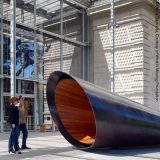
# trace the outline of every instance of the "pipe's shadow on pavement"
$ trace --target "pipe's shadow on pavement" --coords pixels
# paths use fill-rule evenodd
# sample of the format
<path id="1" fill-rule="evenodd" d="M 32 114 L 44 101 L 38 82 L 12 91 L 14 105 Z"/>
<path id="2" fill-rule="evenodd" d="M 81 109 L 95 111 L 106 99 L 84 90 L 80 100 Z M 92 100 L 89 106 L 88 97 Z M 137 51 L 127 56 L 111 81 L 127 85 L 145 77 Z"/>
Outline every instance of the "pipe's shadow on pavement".
<path id="1" fill-rule="evenodd" d="M 90 150 L 86 152 L 93 153 L 101 155 L 107 155 L 121 157 L 125 156 L 138 157 L 150 159 L 160 159 L 160 146 L 155 146 L 151 147 L 139 147 L 135 148 L 137 147 L 129 148 L 118 148 L 114 149 L 112 148 L 103 148 L 91 150 Z"/>

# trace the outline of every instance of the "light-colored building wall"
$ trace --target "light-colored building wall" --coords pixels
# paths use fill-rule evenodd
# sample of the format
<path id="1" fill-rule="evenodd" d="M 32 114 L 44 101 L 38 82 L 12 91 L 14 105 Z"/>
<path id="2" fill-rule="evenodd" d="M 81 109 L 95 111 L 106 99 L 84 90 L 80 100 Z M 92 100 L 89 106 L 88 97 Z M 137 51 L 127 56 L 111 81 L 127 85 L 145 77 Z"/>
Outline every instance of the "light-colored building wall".
<path id="1" fill-rule="evenodd" d="M 159 69 L 159 54 L 160 53 L 156 53 L 155 48 L 156 41 L 155 40 L 155 28 L 156 30 L 155 21 L 155 9 L 153 1 L 125 1 L 121 0 L 115 2 L 115 19 L 118 25 L 118 26 L 115 30 L 115 92 L 120 95 L 128 98 L 139 103 L 143 104 L 148 107 L 154 108 L 156 110 L 160 110 L 159 101 L 159 73 L 158 68 L 156 72 L 156 62 Z M 100 0 L 102 1 L 97 2 L 97 7 L 95 3 L 92 8 L 89 9 L 90 20 L 91 40 L 90 38 L 91 44 L 92 57 L 93 63 L 90 72 L 94 75 L 91 75 L 91 81 L 96 84 L 103 87 L 112 92 L 112 70 L 113 66 L 112 51 L 112 30 L 108 27 L 110 23 L 110 7 L 109 2 L 104 1 Z M 154 81 L 157 77 L 157 82 Z M 156 55 L 158 59 L 157 61 Z"/>
<path id="2" fill-rule="evenodd" d="M 159 37 L 160 33 L 159 29 L 160 25 L 159 26 L 160 19 L 157 17 L 160 17 L 160 13 L 158 10 L 158 16 L 154 6 L 151 6 L 147 5 L 149 6 L 144 5 L 143 8 L 143 19 L 144 39 L 144 54 L 145 58 L 144 61 L 144 65 L 146 69 L 144 73 L 146 75 L 144 81 L 145 86 L 144 89 L 145 89 L 147 93 L 145 96 L 145 105 L 150 107 L 154 107 L 154 109 L 159 110 L 160 110 L 160 98 L 159 94 L 160 90 L 159 84 L 160 80 L 160 72 L 159 74 L 160 60 L 159 56 L 160 50 L 159 52 L 160 45 L 160 41 Z M 158 24 L 156 24 L 156 20 L 157 18 L 159 19 L 158 22 Z M 158 27 L 158 30 L 155 29 Z M 157 40 L 156 38 L 157 36 Z M 157 47 L 157 51 L 156 49 Z"/>

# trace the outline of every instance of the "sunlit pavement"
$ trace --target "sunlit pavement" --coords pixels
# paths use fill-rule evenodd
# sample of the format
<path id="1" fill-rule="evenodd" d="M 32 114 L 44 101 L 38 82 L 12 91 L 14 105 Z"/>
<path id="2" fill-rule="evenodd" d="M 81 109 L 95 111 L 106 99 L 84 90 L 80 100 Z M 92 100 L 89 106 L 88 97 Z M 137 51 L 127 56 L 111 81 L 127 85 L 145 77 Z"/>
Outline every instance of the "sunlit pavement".
<path id="1" fill-rule="evenodd" d="M 22 160 L 20 159 L 27 160 L 154 160 L 158 159 L 160 160 L 160 148 L 135 149 L 118 150 L 106 149 L 101 149 L 89 151 L 83 151 L 76 148 L 72 146 L 58 133 L 54 133 L 54 134 L 50 132 L 43 133 L 35 132 L 30 132 L 29 135 L 28 141 L 28 146 L 33 148 L 30 150 L 22 150 L 23 154 L 22 155 L 14 154 L 10 154 L 9 155 L 7 146 L 8 144 L 8 138 L 9 134 L 7 133 L 0 133 L 0 160 Z M 20 142 L 21 144 L 21 140 L 20 138 Z"/>

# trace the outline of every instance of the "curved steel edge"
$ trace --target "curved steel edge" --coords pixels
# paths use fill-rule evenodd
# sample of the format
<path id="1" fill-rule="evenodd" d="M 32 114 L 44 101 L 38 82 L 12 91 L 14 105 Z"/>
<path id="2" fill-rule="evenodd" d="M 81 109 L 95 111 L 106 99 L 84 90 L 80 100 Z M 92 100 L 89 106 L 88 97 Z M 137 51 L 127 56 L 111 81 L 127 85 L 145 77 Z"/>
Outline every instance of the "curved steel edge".
<path id="1" fill-rule="evenodd" d="M 54 71 L 56 72 L 51 73 L 48 79 L 47 84 L 46 90 L 48 106 L 52 117 L 56 125 L 61 133 L 66 139 L 69 142 L 73 145 L 79 148 L 88 148 L 88 145 L 83 145 L 73 138 L 66 130 L 63 125 L 63 123 L 62 123 L 60 118 L 57 112 L 55 102 L 55 90 L 58 83 L 62 80 L 67 79 L 71 79 L 76 80 L 69 75 L 63 72 L 58 71 Z"/>
<path id="2" fill-rule="evenodd" d="M 47 85 L 47 98 L 48 104 L 52 117 L 57 125 L 62 135 L 73 145 L 80 148 L 85 149 L 95 148 L 102 147 L 121 147 L 136 146 L 155 145 L 160 144 L 160 116 L 155 112 L 139 104 L 111 93 L 105 91 L 101 88 L 89 83 L 76 78 L 74 78 L 64 72 L 56 71 L 51 74 L 48 80 Z M 92 108 L 94 112 L 96 124 L 96 136 L 95 143 L 90 146 L 86 145 L 82 145 L 74 139 L 68 133 L 65 129 L 56 111 L 55 100 L 55 89 L 58 82 L 64 79 L 68 79 L 68 78 L 76 81 L 82 87 L 86 94 L 90 102 Z"/>

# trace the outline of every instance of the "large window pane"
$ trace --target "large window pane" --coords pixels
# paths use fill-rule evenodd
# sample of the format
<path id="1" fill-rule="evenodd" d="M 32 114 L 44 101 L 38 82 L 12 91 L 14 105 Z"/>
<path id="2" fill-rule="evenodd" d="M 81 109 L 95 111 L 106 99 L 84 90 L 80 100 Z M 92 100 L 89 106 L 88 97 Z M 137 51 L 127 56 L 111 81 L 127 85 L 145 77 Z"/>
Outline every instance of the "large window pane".
<path id="1" fill-rule="evenodd" d="M 47 80 L 50 74 L 50 73 L 54 72 L 52 71 L 60 70 L 60 42 L 56 40 L 52 39 L 50 39 L 46 38 L 45 44 L 46 48 L 45 46 L 44 61 L 44 79 L 46 79 Z"/>
<path id="2" fill-rule="evenodd" d="M 16 21 L 32 27 L 34 26 L 34 0 L 22 0 L 21 3 L 17 2 L 16 7 Z"/>
<path id="3" fill-rule="evenodd" d="M 10 63 L 11 65 L 10 56 L 10 39 L 8 35 L 3 35 L 3 73 L 9 75 L 10 75 Z"/>
<path id="4" fill-rule="evenodd" d="M 10 79 L 8 78 L 4 78 L 3 85 L 4 83 L 3 87 L 3 91 L 6 92 L 10 92 Z"/>
<path id="5" fill-rule="evenodd" d="M 25 98 L 24 103 L 24 114 L 26 122 L 27 127 L 29 130 L 33 130 L 34 128 L 34 99 L 32 98 Z M 4 120 L 4 131 L 9 131 L 10 128 L 9 123 L 9 113 L 10 97 L 8 96 L 4 96 L 3 100 L 4 104 L 3 104 Z"/>
<path id="6" fill-rule="evenodd" d="M 55 33 L 60 34 L 60 22 L 59 24 L 60 20 L 60 1 L 58 0 L 37 0 L 36 3 L 36 27 L 42 29 Z M 46 14 L 41 14 L 40 11 L 44 13 Z"/>
<path id="7" fill-rule="evenodd" d="M 81 34 L 82 28 L 82 12 L 81 14 L 79 10 L 72 7 L 68 7 L 71 9 L 69 10 L 65 8 L 64 7 L 63 14 L 63 32 L 65 36 L 72 39 L 73 37 L 77 37 L 76 38 L 77 41 L 81 41 L 81 36 L 82 32 Z"/>
<path id="8" fill-rule="evenodd" d="M 34 99 L 32 98 L 25 98 L 24 103 L 24 113 L 27 127 L 29 130 L 33 130 L 34 128 L 34 117 L 35 119 L 34 115 L 35 117 L 34 112 Z"/>
<path id="9" fill-rule="evenodd" d="M 9 96 L 4 96 L 3 99 L 3 109 L 4 119 L 3 124 L 4 122 L 3 126 L 4 124 L 4 131 L 9 131 L 10 128 L 9 123 L 9 112 L 10 98 Z"/>
<path id="10" fill-rule="evenodd" d="M 16 50 L 16 76 L 23 78 L 30 78 L 34 79 L 35 77 L 35 71 L 34 66 L 35 68 L 34 59 L 34 53 L 35 55 L 36 53 L 38 62 L 37 62 L 39 69 L 38 67 L 38 71 L 42 79 L 43 71 L 44 70 L 41 70 L 43 63 L 43 59 L 44 49 L 42 41 L 40 42 L 38 42 L 38 37 L 36 38 L 37 42 L 34 42 L 34 34 L 31 32 L 26 31 L 17 28 Z M 4 63 L 3 68 L 4 66 L 3 73 L 9 75 L 10 75 L 10 63 L 11 65 L 10 56 L 10 40 L 9 36 L 5 35 L 3 37 L 3 53 Z"/>
<path id="11" fill-rule="evenodd" d="M 19 77 L 27 78 L 31 78 L 34 79 L 35 77 L 35 67 L 37 67 L 37 73 L 40 78 L 43 79 L 43 72 L 42 68 L 43 64 L 43 59 L 44 51 L 43 38 L 44 37 L 39 34 L 38 34 L 21 29 L 17 28 L 17 35 L 18 39 L 17 40 L 17 44 L 16 49 L 17 47 L 16 54 L 17 63 L 16 68 L 16 75 Z M 35 65 L 35 54 L 37 61 Z"/>
<path id="12" fill-rule="evenodd" d="M 69 74 L 71 74 L 77 77 L 82 78 L 81 71 L 82 73 L 81 67 L 82 69 L 82 60 L 81 47 L 77 47 L 73 45 L 71 45 L 67 43 L 63 43 L 63 71 Z"/>
<path id="13" fill-rule="evenodd" d="M 21 81 L 21 93 L 24 94 L 34 94 L 34 82 L 30 81 Z"/>

